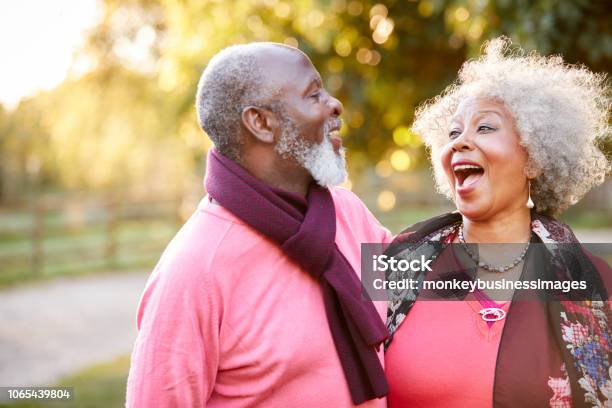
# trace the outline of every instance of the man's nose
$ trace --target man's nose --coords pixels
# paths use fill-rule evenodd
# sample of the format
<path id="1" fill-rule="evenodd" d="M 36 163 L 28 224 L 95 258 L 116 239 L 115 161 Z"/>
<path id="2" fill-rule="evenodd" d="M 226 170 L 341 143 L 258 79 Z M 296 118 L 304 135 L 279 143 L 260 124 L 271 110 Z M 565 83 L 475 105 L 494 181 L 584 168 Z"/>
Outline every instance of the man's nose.
<path id="1" fill-rule="evenodd" d="M 340 116 L 342 114 L 343 110 L 343 106 L 341 102 L 337 99 L 334 97 L 330 95 L 329 104 L 329 105 L 332 110 L 332 115 L 336 117 Z"/>

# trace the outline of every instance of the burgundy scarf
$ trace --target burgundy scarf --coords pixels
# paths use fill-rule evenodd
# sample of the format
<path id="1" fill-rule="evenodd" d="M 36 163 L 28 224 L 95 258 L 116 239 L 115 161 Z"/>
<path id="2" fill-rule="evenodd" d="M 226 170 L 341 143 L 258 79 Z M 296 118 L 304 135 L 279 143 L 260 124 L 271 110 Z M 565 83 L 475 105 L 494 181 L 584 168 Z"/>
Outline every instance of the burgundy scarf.
<path id="1" fill-rule="evenodd" d="M 371 399 L 385 396 L 388 389 L 384 373 L 375 350 L 389 335 L 371 301 L 361 299 L 362 290 L 361 283 L 353 269 L 335 244 L 336 222 L 334 204 L 328 189 L 311 184 L 306 200 L 293 194 L 277 190 L 256 179 L 238 164 L 211 148 L 208 156 L 205 186 L 211 197 L 255 230 L 277 243 L 286 255 L 321 282 L 328 322 L 354 404 L 359 404 Z"/>

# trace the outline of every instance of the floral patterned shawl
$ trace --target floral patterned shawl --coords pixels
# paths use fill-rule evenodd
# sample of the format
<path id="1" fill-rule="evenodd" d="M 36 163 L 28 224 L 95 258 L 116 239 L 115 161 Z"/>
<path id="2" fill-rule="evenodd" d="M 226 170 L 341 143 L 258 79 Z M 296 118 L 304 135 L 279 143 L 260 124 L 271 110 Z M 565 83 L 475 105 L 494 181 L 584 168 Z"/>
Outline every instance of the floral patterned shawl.
<path id="1" fill-rule="evenodd" d="M 585 407 L 612 408 L 612 303 L 608 299 L 612 271 L 606 263 L 582 250 L 578 242 L 570 228 L 557 220 L 532 212 L 532 243 L 543 243 L 538 251 L 530 249 L 524 263 L 523 279 L 541 278 L 543 270 L 547 271 L 546 279 L 585 280 L 590 291 L 589 300 L 529 301 L 519 302 L 522 290 L 515 292 L 506 320 L 496 362 L 493 399 L 495 407 Z M 398 259 L 435 258 L 440 255 L 461 223 L 461 215 L 455 212 L 436 217 L 412 226 L 398 235 L 385 253 Z M 387 347 L 417 298 L 418 290 L 388 290 L 388 306 L 387 327 L 391 335 L 386 344 Z M 410 278 L 421 283 L 425 278 L 425 272 L 415 272 Z M 391 271 L 386 278 L 392 280 L 400 278 Z M 607 290 L 604 281 L 608 282 Z"/>

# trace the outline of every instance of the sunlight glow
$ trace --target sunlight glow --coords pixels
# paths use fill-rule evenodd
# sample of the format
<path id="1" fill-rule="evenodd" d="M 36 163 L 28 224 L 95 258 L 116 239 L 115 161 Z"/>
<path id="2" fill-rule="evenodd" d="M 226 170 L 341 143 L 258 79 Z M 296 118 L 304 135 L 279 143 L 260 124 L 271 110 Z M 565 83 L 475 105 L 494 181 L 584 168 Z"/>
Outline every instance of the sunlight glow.
<path id="1" fill-rule="evenodd" d="M 73 58 L 74 53 L 84 41 L 86 30 L 94 26 L 101 17 L 101 7 L 96 0 L 56 0 L 52 1 L 40 0 L 0 1 L 0 102 L 9 108 L 14 107 L 22 98 L 33 94 L 40 90 L 48 90 L 58 85 L 68 74 Z"/>

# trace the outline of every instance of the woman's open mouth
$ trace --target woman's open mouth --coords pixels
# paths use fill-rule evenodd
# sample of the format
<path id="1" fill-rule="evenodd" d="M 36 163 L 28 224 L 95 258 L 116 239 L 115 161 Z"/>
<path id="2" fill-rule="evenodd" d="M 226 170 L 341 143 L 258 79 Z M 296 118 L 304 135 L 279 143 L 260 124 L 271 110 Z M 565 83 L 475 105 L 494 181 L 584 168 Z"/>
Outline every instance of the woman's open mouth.
<path id="1" fill-rule="evenodd" d="M 472 162 L 459 162 L 452 165 L 453 171 L 455 176 L 456 190 L 460 195 L 464 195 L 474 190 L 478 182 L 484 174 L 484 170 L 482 166 Z"/>

